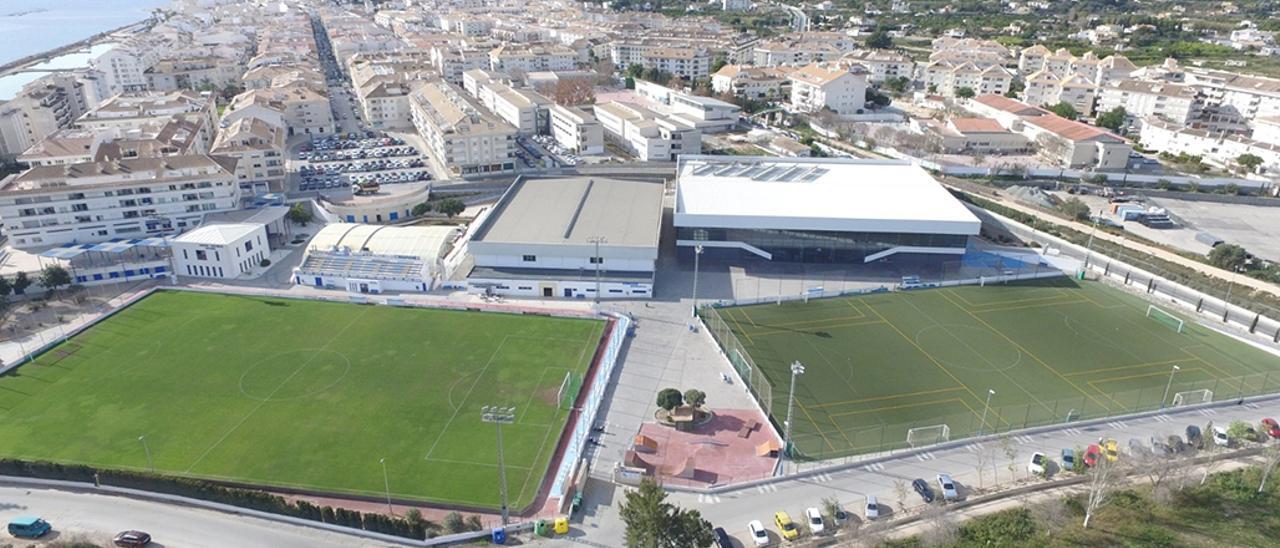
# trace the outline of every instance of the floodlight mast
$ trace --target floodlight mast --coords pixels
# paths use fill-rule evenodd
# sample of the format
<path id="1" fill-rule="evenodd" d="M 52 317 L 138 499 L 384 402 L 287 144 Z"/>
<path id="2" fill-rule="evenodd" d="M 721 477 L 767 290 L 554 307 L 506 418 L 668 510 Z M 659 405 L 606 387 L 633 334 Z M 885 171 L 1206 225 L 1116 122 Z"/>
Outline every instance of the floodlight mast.
<path id="1" fill-rule="evenodd" d="M 507 486 L 504 463 L 502 429 L 502 424 L 513 424 L 515 420 L 516 407 L 483 406 L 481 419 L 483 422 L 495 424 L 497 435 L 497 449 L 500 489 L 501 514 L 502 524 L 505 528 L 509 522 L 509 513 L 507 499 Z"/>

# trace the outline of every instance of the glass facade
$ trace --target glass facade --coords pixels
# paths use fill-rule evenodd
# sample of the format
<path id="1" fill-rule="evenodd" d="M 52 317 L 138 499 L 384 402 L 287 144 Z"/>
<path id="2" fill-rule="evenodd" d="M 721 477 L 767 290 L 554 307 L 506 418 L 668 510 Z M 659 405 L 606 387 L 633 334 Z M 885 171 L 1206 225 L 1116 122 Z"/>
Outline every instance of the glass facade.
<path id="1" fill-rule="evenodd" d="M 966 246 L 968 235 L 908 233 L 817 231 L 770 229 L 737 229 L 678 227 L 676 236 L 681 240 L 702 240 L 746 243 L 772 254 L 772 261 L 816 263 L 861 263 L 866 256 L 895 247 L 904 246 L 955 248 L 962 249 Z"/>

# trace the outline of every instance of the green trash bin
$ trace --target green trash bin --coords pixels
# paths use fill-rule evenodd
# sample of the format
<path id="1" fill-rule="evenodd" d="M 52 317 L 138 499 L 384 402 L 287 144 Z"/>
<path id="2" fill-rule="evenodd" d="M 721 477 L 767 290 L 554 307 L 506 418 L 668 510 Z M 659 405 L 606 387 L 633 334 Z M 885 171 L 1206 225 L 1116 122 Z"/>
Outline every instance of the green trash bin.
<path id="1" fill-rule="evenodd" d="M 550 524 L 546 519 L 539 519 L 534 524 L 534 534 L 540 536 L 551 536 L 552 532 Z"/>

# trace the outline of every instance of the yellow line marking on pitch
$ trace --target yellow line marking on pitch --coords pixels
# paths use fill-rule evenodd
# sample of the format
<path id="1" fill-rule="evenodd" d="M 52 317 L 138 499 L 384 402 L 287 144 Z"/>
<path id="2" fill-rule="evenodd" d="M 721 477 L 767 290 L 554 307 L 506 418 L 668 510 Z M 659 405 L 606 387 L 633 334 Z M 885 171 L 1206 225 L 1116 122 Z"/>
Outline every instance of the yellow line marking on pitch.
<path id="1" fill-rule="evenodd" d="M 826 325 L 807 326 L 802 329 L 798 328 L 794 329 L 780 329 L 771 331 L 757 332 L 755 336 L 767 336 L 781 334 L 795 334 L 799 331 L 822 329 L 830 329 L 848 327 L 856 327 L 886 323 L 882 321 L 876 320 L 874 321 L 854 322 L 850 323 Z"/>
<path id="2" fill-rule="evenodd" d="M 814 408 L 821 408 L 870 402 L 926 395 L 959 390 L 965 390 L 961 387 L 951 387 L 939 389 L 920 391 L 917 392 L 876 397 L 861 399 L 827 403 L 810 406 Z"/>
<path id="3" fill-rule="evenodd" d="M 1192 356 L 1188 359 L 1186 358 L 1144 363 L 1138 364 L 1096 369 L 1065 374 L 1065 376 L 1076 376 L 1120 370 L 1161 365 L 1172 365 L 1198 360 L 1198 358 Z"/>
<path id="4" fill-rule="evenodd" d="M 842 428 L 837 424 L 832 416 L 828 414 L 828 419 L 836 430 L 844 439 L 849 447 L 854 447 L 854 445 Z"/>
<path id="5" fill-rule="evenodd" d="M 729 312 L 732 308 L 724 308 L 725 314 L 734 324 L 742 335 L 747 338 L 748 343 L 754 346 L 754 342 L 750 335 L 742 325 L 736 318 L 733 314 Z"/>
<path id="6" fill-rule="evenodd" d="M 1013 345 L 1016 348 L 1030 356 L 1042 365 L 1078 391 L 1083 395 L 1093 400 L 1105 409 L 1110 410 L 1107 406 L 1080 388 L 1033 353 L 981 318 L 958 304 L 950 298 L 945 289 L 940 291 L 944 298 L 978 321 Z"/>
<path id="7" fill-rule="evenodd" d="M 811 424 L 826 443 L 831 451 L 835 451 L 834 446 L 821 428 L 819 427 L 817 423 L 804 405 L 796 401 L 796 404 L 806 416 Z"/>
<path id="8" fill-rule="evenodd" d="M 813 319 L 809 320 L 786 322 L 775 322 L 757 323 L 752 321 L 751 326 L 762 328 L 789 327 L 795 327 L 807 324 L 819 324 L 826 322 L 839 322 L 849 320 L 857 320 L 866 319 L 864 314 L 859 316 L 848 316 L 828 318 Z M 821 324 L 814 327 L 822 327 Z"/>
<path id="9" fill-rule="evenodd" d="M 950 398 L 943 400 L 937 400 L 892 406 L 881 407 L 870 409 L 828 414 L 832 417 L 839 417 L 879 412 L 883 411 L 931 405 L 942 404 L 953 402 L 959 402 L 964 406 L 964 402 L 962 398 Z"/>
<path id="10" fill-rule="evenodd" d="M 1017 310 L 1021 310 L 1035 308 L 1064 306 L 1078 304 L 1087 304 L 1086 301 L 1080 300 L 1074 301 L 1066 301 L 1048 302 L 1000 308 L 992 308 L 981 310 L 974 310 L 975 313 L 1002 312 Z"/>

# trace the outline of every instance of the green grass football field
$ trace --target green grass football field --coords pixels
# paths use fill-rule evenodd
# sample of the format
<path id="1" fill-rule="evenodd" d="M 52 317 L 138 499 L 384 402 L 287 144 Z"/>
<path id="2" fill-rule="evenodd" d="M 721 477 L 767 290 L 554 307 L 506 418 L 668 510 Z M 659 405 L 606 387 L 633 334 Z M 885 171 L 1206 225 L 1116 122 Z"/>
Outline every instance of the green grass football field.
<path id="1" fill-rule="evenodd" d="M 932 425 L 947 424 L 952 439 L 975 434 L 1159 408 L 1173 367 L 1178 366 L 1166 404 L 1178 393 L 1208 388 L 1216 400 L 1280 390 L 1280 357 L 1187 320 L 1182 334 L 1169 323 L 1147 318 L 1148 302 L 1098 282 L 1077 282 L 1064 277 L 1009 285 L 956 287 L 716 309 L 772 387 L 763 391 L 778 425 L 785 420 L 790 363 L 798 359 L 807 369 L 797 380 L 794 437 L 797 449 L 809 457 L 822 458 L 905 447 L 908 429 L 919 428 L 916 439 L 929 441 Z M 995 390 L 984 425 L 983 416 L 989 390 Z M 1202 401 L 1200 394 L 1185 394 L 1183 401 Z"/>
<path id="2" fill-rule="evenodd" d="M 140 436 L 144 436 L 158 473 L 377 496 L 384 493 L 383 458 L 392 497 L 493 508 L 499 505 L 495 427 L 480 421 L 482 405 L 516 406 L 516 422 L 502 428 L 511 507 L 518 509 L 533 501 L 568 415 L 555 400 L 568 370 L 582 376 L 593 357 L 605 323 L 593 320 L 392 307 L 183 292 L 159 291 L 0 379 L 0 456 L 141 470 L 149 466 Z"/>

